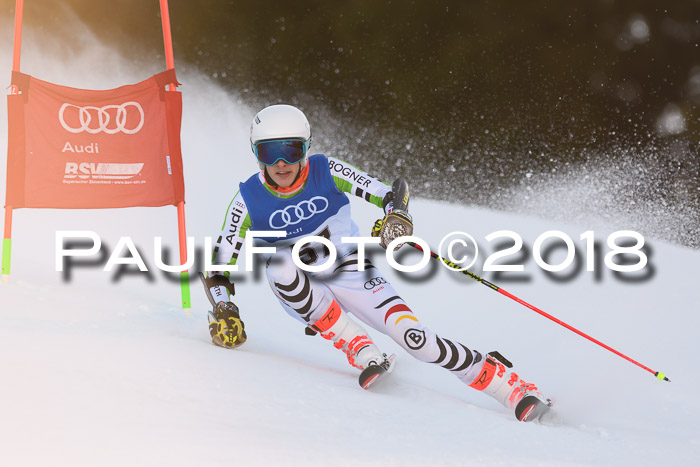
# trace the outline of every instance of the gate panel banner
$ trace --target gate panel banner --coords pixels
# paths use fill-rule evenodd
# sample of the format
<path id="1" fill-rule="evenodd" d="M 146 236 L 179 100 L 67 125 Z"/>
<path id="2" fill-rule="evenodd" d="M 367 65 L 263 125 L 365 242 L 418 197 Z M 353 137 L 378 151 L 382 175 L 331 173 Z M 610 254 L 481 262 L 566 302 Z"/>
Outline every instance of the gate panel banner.
<path id="1" fill-rule="evenodd" d="M 14 208 L 108 208 L 173 205 L 184 201 L 184 186 L 180 138 L 182 107 L 181 94 L 177 91 L 167 91 L 165 85 L 176 82 L 174 70 L 168 70 L 139 83 L 108 90 L 84 90 L 61 86 L 42 81 L 25 74 L 14 72 L 12 81 L 22 93 L 8 96 L 8 113 L 9 125 L 6 204 Z"/>

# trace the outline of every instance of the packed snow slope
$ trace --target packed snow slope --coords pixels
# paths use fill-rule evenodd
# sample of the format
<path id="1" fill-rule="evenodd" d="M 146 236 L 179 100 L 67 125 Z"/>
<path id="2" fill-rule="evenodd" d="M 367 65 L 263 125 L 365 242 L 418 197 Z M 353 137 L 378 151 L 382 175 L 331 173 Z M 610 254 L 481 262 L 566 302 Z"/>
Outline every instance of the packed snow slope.
<path id="1" fill-rule="evenodd" d="M 672 383 L 660 382 L 647 372 L 459 274 L 438 267 L 414 274 L 422 279 L 401 278 L 378 253 L 374 261 L 425 323 L 442 335 L 482 351 L 498 350 L 514 362 L 519 373 L 556 400 L 556 418 L 546 425 L 524 424 L 489 398 L 465 386 L 441 368 L 413 360 L 394 343 L 374 333 L 383 351 L 398 353 L 397 369 L 370 391 L 363 391 L 343 355 L 322 338 L 305 336 L 302 327 L 281 311 L 264 280 L 242 272 L 235 298 L 247 326 L 249 341 L 237 350 L 224 350 L 210 344 L 206 321 L 207 300 L 195 282 L 191 317 L 178 308 L 178 285 L 162 280 L 159 273 L 122 276 L 118 281 L 98 267 L 75 267 L 70 283 L 53 271 L 53 231 L 59 225 L 92 228 L 106 236 L 134 231 L 147 238 L 150 213 L 121 211 L 110 214 L 123 220 L 124 230 L 109 225 L 110 218 L 90 219 L 70 213 L 26 212 L 17 221 L 17 241 L 11 284 L 0 286 L 0 408 L 0 466 L 176 465 L 478 465 L 696 465 L 699 448 L 697 389 L 700 379 L 693 369 L 698 358 L 698 288 L 693 268 L 700 258 L 697 252 L 655 242 L 651 259 L 656 274 L 641 285 L 617 281 L 606 269 L 599 284 L 585 270 L 569 283 L 557 284 L 526 262 L 527 283 L 504 283 L 506 289 L 670 377 Z M 548 225 L 537 220 L 416 200 L 412 206 L 418 233 L 436 245 L 440 233 L 467 228 L 476 238 L 503 227 L 517 230 L 527 240 L 553 227 L 575 234 L 577 227 Z M 367 228 L 376 212 L 355 203 L 357 219 Z"/>
<path id="2" fill-rule="evenodd" d="M 444 233 L 463 230 L 476 238 L 483 250 L 473 270 L 479 274 L 485 257 L 505 247 L 484 239 L 499 229 L 515 231 L 524 239 L 524 250 L 501 261 L 524 264 L 524 272 L 484 277 L 657 371 L 664 371 L 673 382 L 659 382 L 651 374 L 458 273 L 448 271 L 436 263 L 417 273 L 399 274 L 390 268 L 380 251 L 373 250 L 373 260 L 418 315 L 434 331 L 483 352 L 498 350 L 515 363 L 518 373 L 557 401 L 555 416 L 545 424 L 522 423 L 488 397 L 466 387 L 441 368 L 413 360 L 394 343 L 373 333 L 382 350 L 398 355 L 396 370 L 369 392 L 358 388 L 357 373 L 325 339 L 305 336 L 301 326 L 284 314 L 268 289 L 262 269 L 235 274 L 237 296 L 250 341 L 234 352 L 211 345 L 205 315 L 209 306 L 199 284 L 192 282 L 193 309 L 188 315 L 179 306 L 179 284 L 155 269 L 153 237 L 162 236 L 174 259 L 177 249 L 175 208 L 90 211 L 19 210 L 14 213 L 12 273 L 9 284 L 0 284 L 0 466 L 359 465 L 697 465 L 700 443 L 697 363 L 700 358 L 697 273 L 700 253 L 647 238 L 649 263 L 633 283 L 616 276 L 598 259 L 595 272 L 568 269 L 556 275 L 572 277 L 560 282 L 544 274 L 532 259 L 534 242 L 544 231 L 561 230 L 572 238 L 585 267 L 585 242 L 578 238 L 592 229 L 604 255 L 609 231 L 586 225 L 567 225 L 534 218 L 425 201 L 415 189 L 411 207 L 417 234 L 436 248 Z M 215 237 L 238 183 L 257 170 L 246 139 L 254 111 L 192 70 L 180 70 L 185 107 L 182 137 L 187 191 L 187 228 L 200 250 L 205 236 Z M 106 88 L 139 81 L 160 68 L 132 64 L 106 50 L 42 51 L 26 42 L 22 69 L 40 78 L 77 87 Z M 102 238 L 104 255 L 110 255 L 120 237 L 132 237 L 150 271 L 103 272 L 104 259 L 72 266 L 66 273 L 56 272 L 56 231 L 91 230 Z M 380 211 L 359 200 L 352 200 L 355 219 L 367 233 Z M 8 38 L 3 36 L 2 61 L 10 69 Z M 552 265 L 562 260 L 559 249 L 549 258 Z M 6 107 L 1 105 L 0 124 L 6 125 Z M 403 258 L 407 264 L 418 260 L 414 253 Z M 315 147 L 331 156 L 333 147 Z M 0 180 L 5 181 L 5 163 L 1 163 Z"/>

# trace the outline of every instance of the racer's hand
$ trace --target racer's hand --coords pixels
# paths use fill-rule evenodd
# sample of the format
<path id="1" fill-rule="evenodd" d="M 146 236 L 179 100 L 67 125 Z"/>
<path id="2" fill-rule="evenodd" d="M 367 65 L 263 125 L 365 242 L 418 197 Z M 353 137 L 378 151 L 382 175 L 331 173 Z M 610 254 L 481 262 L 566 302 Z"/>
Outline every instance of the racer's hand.
<path id="1" fill-rule="evenodd" d="M 246 342 L 247 338 L 244 328 L 244 324 L 240 318 L 239 310 L 237 306 L 231 302 L 222 302 L 217 304 L 213 311 L 209 313 L 209 329 L 213 344 L 222 347 L 232 349 L 237 347 Z"/>
<path id="2" fill-rule="evenodd" d="M 413 228 L 412 217 L 408 212 L 400 210 L 394 210 L 383 218 L 376 221 L 372 229 L 371 236 L 380 238 L 380 245 L 386 249 L 390 242 L 399 237 L 413 235 Z M 397 249 L 404 245 L 400 244 Z"/>

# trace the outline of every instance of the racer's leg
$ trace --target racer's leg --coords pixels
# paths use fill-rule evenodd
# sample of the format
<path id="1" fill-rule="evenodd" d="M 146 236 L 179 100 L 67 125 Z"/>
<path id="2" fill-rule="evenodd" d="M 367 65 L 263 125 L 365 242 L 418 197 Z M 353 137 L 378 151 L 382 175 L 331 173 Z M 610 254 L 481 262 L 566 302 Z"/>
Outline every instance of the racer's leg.
<path id="1" fill-rule="evenodd" d="M 515 408 L 518 402 L 527 394 L 541 395 L 535 386 L 524 381 L 514 372 L 507 370 L 503 363 L 490 355 L 485 356 L 476 350 L 472 350 L 457 341 L 439 336 L 423 324 L 412 310 L 396 292 L 389 282 L 383 277 L 380 271 L 370 264 L 365 266 L 365 272 L 357 271 L 357 261 L 354 266 L 349 265 L 334 274 L 332 280 L 324 281 L 343 308 L 373 328 L 389 336 L 411 355 L 419 360 L 439 365 L 449 371 L 466 384 L 493 397 L 506 407 Z"/>
<path id="2" fill-rule="evenodd" d="M 370 264 L 365 266 L 365 271 L 357 271 L 357 262 L 350 264 L 354 255 L 350 255 L 345 262 L 346 266 L 333 274 L 331 278 L 324 282 L 343 309 L 352 314 L 371 327 L 389 336 L 412 356 L 422 361 L 437 364 L 447 369 L 469 385 L 474 380 L 483 362 L 483 355 L 453 340 L 441 338 L 424 325 L 377 268 Z"/>
<path id="3" fill-rule="evenodd" d="M 383 361 L 384 357 L 369 336 L 365 329 L 354 321 L 348 314 L 344 312 L 327 286 L 322 282 L 300 269 L 293 263 L 290 249 L 282 249 L 271 257 L 267 264 L 266 273 L 271 288 L 286 312 L 312 329 L 320 333 L 322 337 L 332 342 L 334 346 L 345 353 L 350 364 L 357 368 L 362 369 L 372 362 L 377 363 Z"/>

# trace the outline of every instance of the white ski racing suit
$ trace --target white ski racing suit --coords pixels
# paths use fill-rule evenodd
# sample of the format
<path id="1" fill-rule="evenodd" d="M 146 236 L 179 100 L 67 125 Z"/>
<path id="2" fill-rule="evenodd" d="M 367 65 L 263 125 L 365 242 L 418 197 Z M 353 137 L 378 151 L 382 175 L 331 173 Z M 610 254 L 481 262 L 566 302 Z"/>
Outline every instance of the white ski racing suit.
<path id="1" fill-rule="evenodd" d="M 350 243 L 341 243 L 341 237 L 358 237 L 360 232 L 351 217 L 350 204 L 345 193 L 350 193 L 384 209 L 385 214 L 392 210 L 391 187 L 343 161 L 319 154 L 309 157 L 307 178 L 303 189 L 286 198 L 266 184 L 263 172 L 254 175 L 244 182 L 230 204 L 221 234 L 216 243 L 213 265 L 235 264 L 248 231 L 284 231 L 285 238 L 256 238 L 256 246 L 275 246 L 277 251 L 267 261 L 266 273 L 271 288 L 286 312 L 334 343 L 335 347 L 344 351 L 352 365 L 361 369 L 371 360 L 381 355 L 364 328 L 354 323 L 346 314 L 351 314 L 370 327 L 389 336 L 412 356 L 420 360 L 442 366 L 466 384 L 482 391 L 493 381 L 510 377 L 509 385 L 514 389 L 526 384 L 513 373 L 506 375 L 502 365 L 454 340 L 439 336 L 424 325 L 377 268 L 365 259 L 365 271 L 358 271 L 357 245 Z M 296 241 L 306 236 L 323 236 L 336 246 L 337 258 L 331 267 L 321 272 L 307 272 L 297 267 L 292 260 L 291 248 Z M 319 243 L 312 243 L 301 249 L 299 256 L 307 265 L 325 264 L 329 250 Z M 224 287 L 211 287 L 212 296 L 227 297 Z M 500 400 L 504 405 L 513 407 L 514 400 Z"/>

